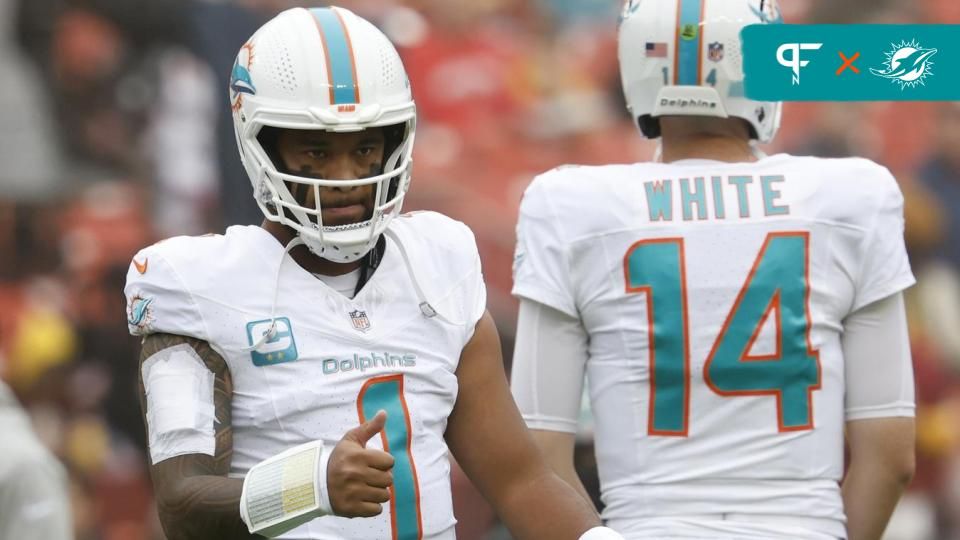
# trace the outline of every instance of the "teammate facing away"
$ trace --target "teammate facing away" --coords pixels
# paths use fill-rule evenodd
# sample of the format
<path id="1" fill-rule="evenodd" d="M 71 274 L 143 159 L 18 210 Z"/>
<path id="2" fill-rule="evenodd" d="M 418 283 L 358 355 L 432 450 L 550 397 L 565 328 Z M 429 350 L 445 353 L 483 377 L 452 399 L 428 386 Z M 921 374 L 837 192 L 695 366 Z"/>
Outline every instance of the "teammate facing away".
<path id="1" fill-rule="evenodd" d="M 571 485 L 581 486 L 572 465 L 574 434 L 585 372 L 595 421 L 595 442 L 606 521 L 628 538 L 878 539 L 913 469 L 914 405 L 912 369 L 901 291 L 914 283 L 903 242 L 902 196 L 888 170 L 866 159 L 823 159 L 785 155 L 760 156 L 751 143 L 772 141 L 780 120 L 780 104 L 745 99 L 739 33 L 745 25 L 780 23 L 780 11 L 770 0 L 630 0 L 624 8 L 619 36 L 619 58 L 628 108 L 644 136 L 661 139 L 661 162 L 556 169 L 537 177 L 526 191 L 520 209 L 513 292 L 521 301 L 511 387 L 523 415 L 552 465 Z M 852 458 L 844 478 L 844 433 Z"/>
<path id="2" fill-rule="evenodd" d="M 133 259 L 125 289 L 130 332 L 143 337 L 140 393 L 148 431 L 152 473 L 162 524 L 170 539 L 246 538 L 256 533 L 292 539 L 454 539 L 448 448 L 519 539 L 617 539 L 621 536 L 601 527 L 594 511 L 543 462 L 512 401 L 502 368 L 497 331 L 485 307 L 485 289 L 473 234 L 464 225 L 434 212 L 398 215 L 409 184 L 416 111 L 404 69 L 394 46 L 373 25 L 343 8 L 287 10 L 261 28 L 242 48 L 233 67 L 231 93 L 238 145 L 258 203 L 267 218 L 261 227 L 232 226 L 222 235 L 173 238 L 142 250 Z"/>

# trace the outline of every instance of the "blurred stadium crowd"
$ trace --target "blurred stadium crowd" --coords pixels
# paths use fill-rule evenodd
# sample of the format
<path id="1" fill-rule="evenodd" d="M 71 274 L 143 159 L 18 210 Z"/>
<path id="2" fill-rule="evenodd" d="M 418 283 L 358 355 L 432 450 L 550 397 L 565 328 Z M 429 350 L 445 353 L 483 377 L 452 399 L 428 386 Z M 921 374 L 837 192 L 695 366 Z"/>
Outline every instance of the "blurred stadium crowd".
<path id="1" fill-rule="evenodd" d="M 258 223 L 261 219 L 235 149 L 226 90 L 234 54 L 253 30 L 279 10 L 308 3 L 277 0 L 0 0 L 0 373 L 24 403 L 41 437 L 68 469 L 76 535 L 79 540 L 163 539 L 153 508 L 145 455 L 145 438 L 136 397 L 137 343 L 126 331 L 122 285 L 132 255 L 138 248 L 167 236 L 221 231 L 225 225 Z M 490 292 L 490 307 L 500 326 L 509 363 L 515 310 L 509 291 L 516 211 L 522 191 L 535 174 L 564 163 L 625 162 L 650 159 L 654 145 L 640 139 L 624 110 L 616 59 L 617 0 L 342 0 L 339 4 L 376 21 L 399 46 L 409 73 L 420 113 L 413 185 L 406 209 L 437 209 L 469 224 L 477 234 Z M 787 105 L 780 137 L 767 151 L 826 156 L 862 155 L 891 167 L 906 195 L 907 239 L 918 283 L 908 294 L 919 403 L 918 474 L 887 535 L 894 540 L 960 539 L 960 103 L 804 103 Z M 960 22 L 960 4 L 956 0 L 876 1 L 781 0 L 787 21 L 835 23 L 912 22 Z M 462 539 L 500 538 L 493 515 L 458 476 L 457 507 Z M 588 422 L 583 435 L 583 469 L 591 470 Z"/>

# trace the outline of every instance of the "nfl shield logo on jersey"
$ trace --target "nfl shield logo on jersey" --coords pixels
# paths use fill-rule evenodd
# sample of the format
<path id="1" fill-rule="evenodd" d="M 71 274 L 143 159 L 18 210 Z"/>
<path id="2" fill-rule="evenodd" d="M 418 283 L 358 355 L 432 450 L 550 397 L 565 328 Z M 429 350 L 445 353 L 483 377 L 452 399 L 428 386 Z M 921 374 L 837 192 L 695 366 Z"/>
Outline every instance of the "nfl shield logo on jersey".
<path id="1" fill-rule="evenodd" d="M 353 327 L 357 330 L 363 332 L 367 332 L 371 327 L 370 322 L 365 312 L 366 311 L 356 310 L 349 313 Z"/>
<path id="2" fill-rule="evenodd" d="M 719 42 L 709 43 L 708 50 L 708 59 L 714 62 L 718 62 L 722 60 L 724 56 L 724 45 Z"/>

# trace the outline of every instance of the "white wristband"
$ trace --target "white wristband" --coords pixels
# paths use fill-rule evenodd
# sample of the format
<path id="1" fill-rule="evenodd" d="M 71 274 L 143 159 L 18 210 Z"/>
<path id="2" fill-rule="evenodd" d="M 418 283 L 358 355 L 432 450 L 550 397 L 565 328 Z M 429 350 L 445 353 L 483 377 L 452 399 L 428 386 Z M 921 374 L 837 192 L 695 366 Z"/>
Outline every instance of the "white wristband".
<path id="1" fill-rule="evenodd" d="M 623 536 L 612 529 L 605 527 L 595 527 L 583 533 L 579 538 L 579 540 L 624 540 Z"/>
<path id="2" fill-rule="evenodd" d="M 332 453 L 332 449 L 326 450 L 326 448 L 321 455 L 317 470 L 317 478 L 316 482 L 319 498 L 319 509 L 322 515 L 332 515 L 334 514 L 329 497 L 327 482 L 327 472 L 329 460 Z"/>
<path id="3" fill-rule="evenodd" d="M 272 538 L 278 536 L 315 518 L 329 513 L 329 499 L 326 493 L 326 452 L 322 441 L 314 441 L 287 450 L 261 462 L 250 469 L 244 479 L 240 503 L 240 515 L 250 532 Z"/>

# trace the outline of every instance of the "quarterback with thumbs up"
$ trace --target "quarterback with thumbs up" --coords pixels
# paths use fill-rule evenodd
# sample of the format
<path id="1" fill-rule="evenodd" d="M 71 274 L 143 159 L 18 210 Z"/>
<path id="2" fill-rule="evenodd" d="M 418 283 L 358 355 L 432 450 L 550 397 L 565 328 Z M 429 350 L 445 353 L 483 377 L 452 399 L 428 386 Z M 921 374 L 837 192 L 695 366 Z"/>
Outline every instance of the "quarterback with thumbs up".
<path id="1" fill-rule="evenodd" d="M 416 113 L 404 67 L 389 40 L 370 23 L 341 8 L 287 10 L 265 25 L 240 49 L 232 70 L 230 97 L 240 155 L 265 218 L 261 226 L 231 226 L 223 235 L 173 238 L 141 250 L 130 265 L 125 289 L 129 330 L 142 338 L 140 395 L 147 426 L 152 474 L 161 522 L 169 539 L 234 539 L 264 536 L 306 540 L 449 540 L 455 538 L 449 459 L 451 453 L 518 539 L 617 540 L 619 535 L 601 527 L 594 509 L 545 465 L 508 392 L 496 327 L 486 308 L 486 294 L 474 235 L 462 224 L 437 213 L 399 214 L 409 184 Z"/>

